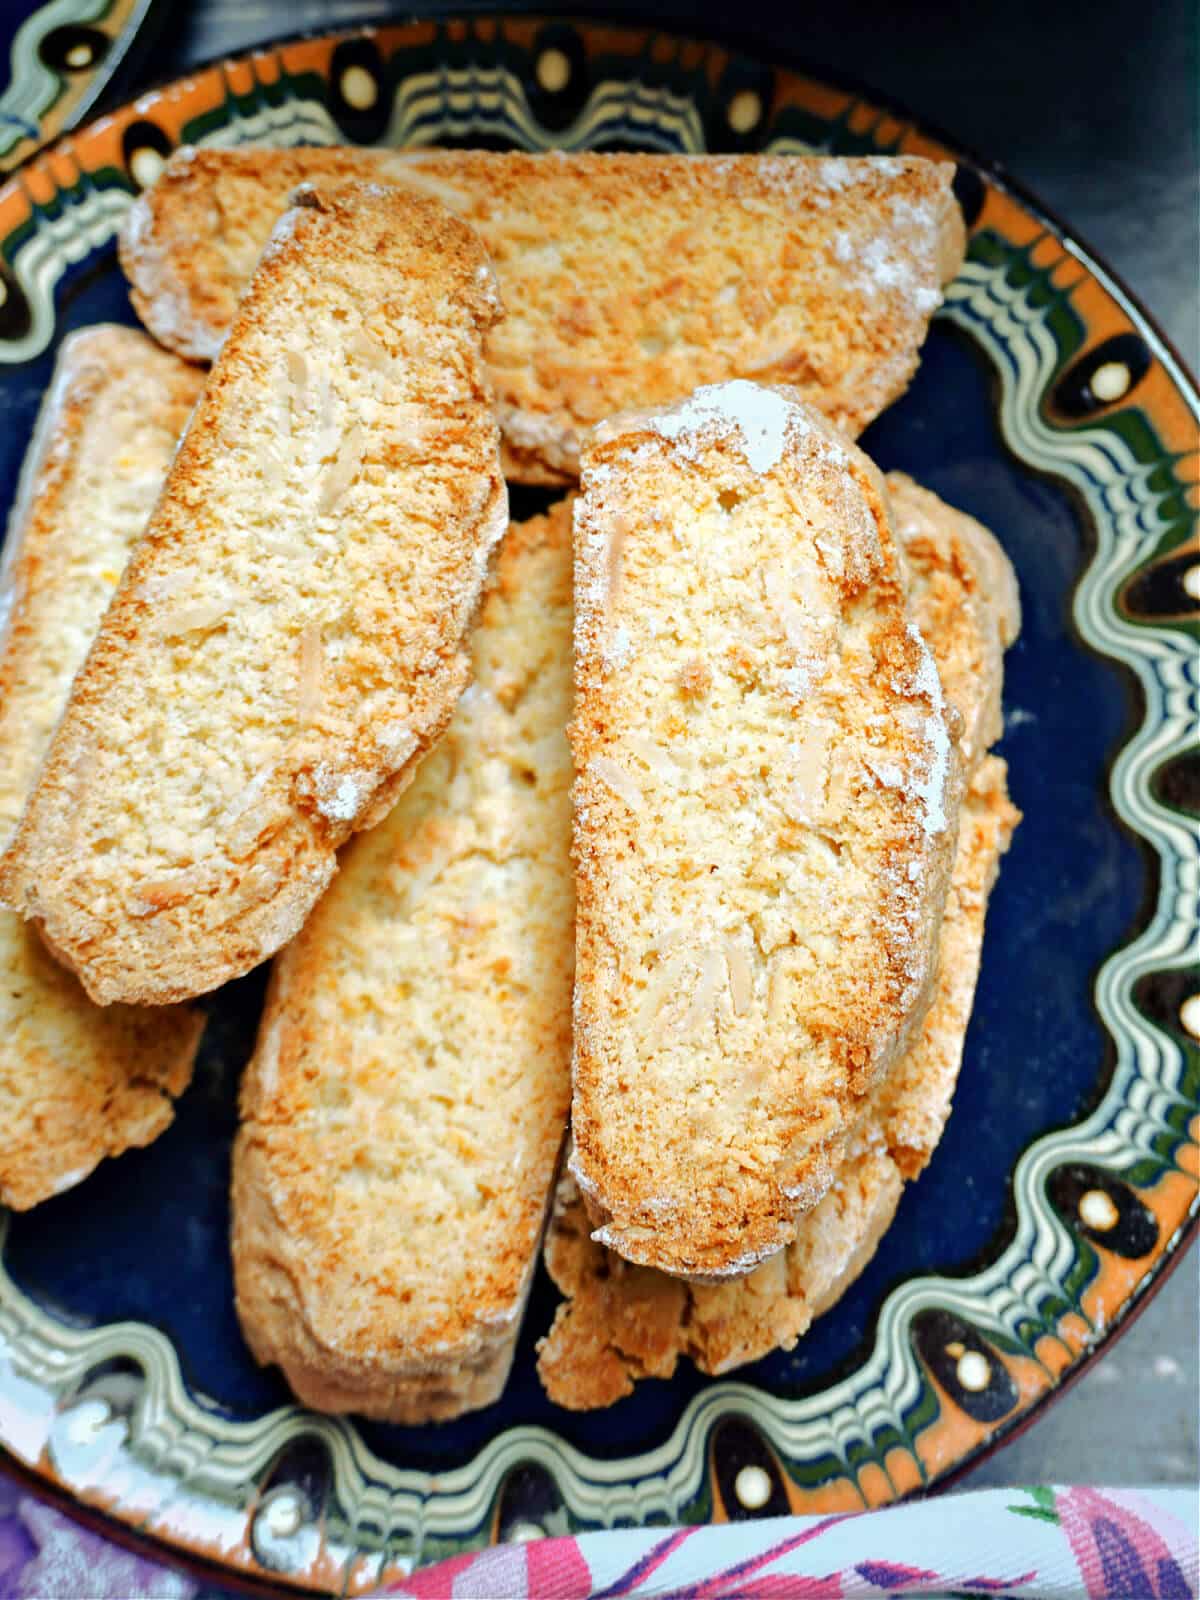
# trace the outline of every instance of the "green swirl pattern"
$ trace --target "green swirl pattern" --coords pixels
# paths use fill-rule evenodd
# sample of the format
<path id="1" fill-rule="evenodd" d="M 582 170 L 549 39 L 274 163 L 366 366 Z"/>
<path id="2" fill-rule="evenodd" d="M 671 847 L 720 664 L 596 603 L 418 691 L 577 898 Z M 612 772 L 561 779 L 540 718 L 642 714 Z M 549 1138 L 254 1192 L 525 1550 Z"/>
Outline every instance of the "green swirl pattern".
<path id="1" fill-rule="evenodd" d="M 1088 1160 L 1143 1184 L 1169 1168 L 1198 1104 L 1197 1055 L 1141 1018 L 1131 997 L 1140 975 L 1183 967 L 1193 954 L 1200 883 L 1194 840 L 1183 817 L 1153 797 L 1150 774 L 1190 740 L 1199 667 L 1186 631 L 1127 622 L 1115 602 L 1123 582 L 1161 546 L 1179 479 L 1169 457 L 1139 452 L 1105 419 L 1064 429 L 1047 421 L 1041 406 L 1064 365 L 1061 296 L 1024 250 L 989 232 L 979 234 L 942 311 L 985 351 L 1002 384 L 1000 422 L 1009 448 L 1029 466 L 1066 480 L 1086 502 L 1099 544 L 1075 596 L 1075 621 L 1088 644 L 1133 668 L 1145 693 L 1145 719 L 1112 768 L 1112 800 L 1119 814 L 1158 854 L 1161 888 L 1150 923 L 1098 974 L 1096 1002 L 1117 1047 L 1117 1065 L 1104 1097 L 1084 1122 L 1036 1141 L 1021 1157 L 1014 1176 L 1017 1231 L 997 1259 L 969 1278 L 911 1278 L 888 1297 L 864 1364 L 821 1393 L 789 1402 L 739 1382 L 714 1382 L 692 1401 L 663 1445 L 641 1456 L 592 1460 L 543 1428 L 510 1428 L 460 1468 L 430 1475 L 389 1464 L 370 1451 L 353 1422 L 285 1408 L 248 1424 L 225 1421 L 188 1395 L 173 1347 L 154 1329 L 133 1322 L 79 1331 L 40 1311 L 0 1270 L 0 1393 L 16 1418 L 5 1441 L 32 1466 L 47 1450 L 60 1480 L 84 1494 L 102 1487 L 123 1519 L 172 1539 L 225 1551 L 242 1562 L 254 1484 L 288 1443 L 302 1436 L 324 1443 L 332 1466 L 332 1507 L 326 1518 L 323 1555 L 357 1582 L 487 1540 L 494 1507 L 506 1476 L 518 1463 L 539 1463 L 551 1477 L 562 1499 L 564 1532 L 645 1521 L 693 1521 L 712 1513 L 708 1443 L 720 1419 L 738 1415 L 756 1425 L 797 1483 L 816 1485 L 874 1462 L 885 1472 L 889 1450 L 914 1446 L 941 1403 L 912 1345 L 913 1318 L 950 1305 L 1004 1350 L 1036 1360 L 1037 1342 L 1055 1330 L 1065 1305 L 1079 1310 L 1087 1273 L 1080 1242 L 1047 1202 L 1046 1180 L 1064 1162 Z M 598 84 L 570 129 L 552 138 L 534 119 L 521 81 L 507 66 L 415 73 L 396 92 L 386 143 L 493 134 L 528 148 L 580 148 L 617 138 L 667 150 L 701 150 L 705 136 L 693 100 L 680 92 L 615 81 Z M 29 233 L 9 259 L 34 312 L 28 335 L 3 358 L 21 361 L 45 348 L 53 333 L 53 291 L 66 266 L 111 242 L 130 198 L 127 187 L 80 178 L 78 191 Z M 336 142 L 340 134 L 325 105 L 291 82 L 287 96 L 236 98 L 185 131 L 206 144 Z M 124 1413 L 102 1389 L 79 1388 L 99 1366 L 121 1360 L 138 1362 L 146 1379 Z M 314 1528 L 276 1536 L 270 1560 L 300 1582 L 313 1570 L 319 1540 Z M 1190 387 L 1151 329 L 1143 335 L 1186 394 Z M 769 148 L 804 149 L 791 137 Z M 1093 262 L 1084 265 L 1120 297 Z"/>

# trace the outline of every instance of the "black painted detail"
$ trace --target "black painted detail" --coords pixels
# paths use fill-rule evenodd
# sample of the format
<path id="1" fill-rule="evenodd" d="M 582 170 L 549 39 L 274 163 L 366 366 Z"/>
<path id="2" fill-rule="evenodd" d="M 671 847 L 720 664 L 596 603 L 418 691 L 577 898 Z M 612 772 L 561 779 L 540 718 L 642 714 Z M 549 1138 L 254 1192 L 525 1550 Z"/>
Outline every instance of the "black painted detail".
<path id="1" fill-rule="evenodd" d="M 495 1540 L 501 1544 L 510 1538 L 512 1530 L 520 1524 L 533 1524 L 546 1531 L 548 1519 L 562 1506 L 562 1499 L 551 1475 L 541 1466 L 532 1462 L 521 1462 L 510 1471 L 503 1482 L 497 1501 Z"/>
<path id="2" fill-rule="evenodd" d="M 771 116 L 775 93 L 775 73 L 765 64 L 735 58 L 730 60 L 722 74 L 715 95 L 706 110 L 706 134 L 709 150 L 740 153 L 759 150 L 771 131 Z M 749 128 L 740 128 L 735 124 L 739 111 L 756 102 L 759 115 Z"/>
<path id="3" fill-rule="evenodd" d="M 917 1352 L 955 1405 L 977 1422 L 995 1423 L 1013 1410 L 1019 1399 L 1016 1385 L 996 1349 L 966 1320 L 944 1309 L 920 1311 L 912 1321 L 912 1339 Z M 979 1389 L 965 1387 L 959 1376 L 959 1364 L 966 1352 L 974 1352 L 983 1357 L 988 1367 L 987 1387 Z"/>
<path id="4" fill-rule="evenodd" d="M 1128 580 L 1118 598 L 1121 609 L 1136 620 L 1157 621 L 1192 618 L 1200 621 L 1200 603 L 1184 588 L 1184 577 L 1188 570 L 1200 563 L 1200 551 L 1193 546 L 1172 553 L 1142 568 Z"/>
<path id="5" fill-rule="evenodd" d="M 305 1521 L 316 1519 L 324 1508 L 333 1475 L 328 1447 L 316 1434 L 304 1434 L 289 1443 L 273 1462 L 260 1485 L 260 1500 L 273 1491 L 286 1487 L 293 1489 L 301 1498 L 305 1507 Z"/>
<path id="6" fill-rule="evenodd" d="M 1181 1007 L 1188 998 L 1200 992 L 1200 967 L 1193 966 L 1177 970 L 1144 974 L 1137 979 L 1132 989 L 1132 998 L 1139 1011 L 1162 1029 L 1190 1042 L 1195 1042 L 1183 1027 L 1180 1015 Z"/>
<path id="7" fill-rule="evenodd" d="M 172 148 L 171 140 L 161 127 L 145 118 L 133 121 L 126 127 L 122 139 L 122 150 L 125 167 L 136 185 L 138 180 L 133 177 L 135 160 L 139 152 L 148 149 L 165 159 L 170 155 Z"/>
<path id="8" fill-rule="evenodd" d="M 7 262 L 0 258 L 0 339 L 15 341 L 25 337 L 29 332 L 32 322 L 31 310 L 25 293 Z"/>
<path id="9" fill-rule="evenodd" d="M 973 226 L 982 212 L 986 197 L 986 184 L 977 169 L 960 160 L 957 165 L 952 187 L 968 229 Z"/>
<path id="10" fill-rule="evenodd" d="M 250 1522 L 250 1543 L 256 1561 L 269 1571 L 288 1572 L 295 1566 L 295 1556 L 289 1546 L 302 1529 L 316 1523 L 323 1513 L 330 1488 L 332 1469 L 327 1445 L 315 1435 L 308 1434 L 291 1441 L 275 1460 L 260 1485 L 258 1503 Z M 279 1502 L 287 1502 L 290 1526 L 273 1526 L 273 1506 L 277 1515 L 285 1509 Z"/>
<path id="11" fill-rule="evenodd" d="M 95 1364 L 88 1369 L 73 1392 L 68 1405 L 73 1407 L 87 1401 L 104 1401 L 112 1417 L 131 1417 L 144 1390 L 146 1379 L 144 1370 L 138 1362 L 128 1357 L 118 1357 Z"/>
<path id="12" fill-rule="evenodd" d="M 540 124 L 549 131 L 560 132 L 571 124 L 586 105 L 592 89 L 592 77 L 586 48 L 577 30 L 567 23 L 553 22 L 540 29 L 529 52 L 526 92 L 531 112 Z"/>
<path id="13" fill-rule="evenodd" d="M 1065 1223 L 1094 1243 L 1126 1259 L 1140 1259 L 1154 1251 L 1160 1229 L 1154 1215 L 1124 1182 L 1100 1168 L 1084 1163 L 1071 1163 L 1055 1168 L 1047 1181 L 1047 1191 L 1051 1202 Z M 1117 1217 L 1111 1227 L 1095 1226 L 1084 1220 L 1079 1208 L 1084 1197 L 1093 1191 L 1108 1196 Z"/>
<path id="14" fill-rule="evenodd" d="M 1054 409 L 1069 418 L 1082 418 L 1093 414 L 1111 405 L 1123 405 L 1149 369 L 1151 362 L 1151 354 L 1143 339 L 1133 332 L 1110 337 L 1080 358 L 1060 379 L 1052 392 L 1051 400 Z M 1100 369 L 1114 363 L 1128 368 L 1130 382 L 1116 399 L 1106 399 L 1093 393 L 1092 380 Z"/>
<path id="15" fill-rule="evenodd" d="M 38 54 L 43 63 L 53 71 L 66 74 L 91 71 L 107 54 L 111 43 L 109 36 L 97 28 L 75 24 L 58 26 L 47 33 L 38 46 Z"/>
<path id="16" fill-rule="evenodd" d="M 358 37 L 344 40 L 335 47 L 330 63 L 328 78 L 328 107 L 340 130 L 354 143 L 369 144 L 380 139 L 387 129 L 392 109 L 392 92 L 388 74 L 376 45 L 370 38 Z"/>
<path id="17" fill-rule="evenodd" d="M 1200 818 L 1200 750 L 1193 749 L 1182 753 L 1158 767 L 1151 778 L 1151 791 L 1161 803 Z"/>
<path id="18" fill-rule="evenodd" d="M 788 1515 L 791 1509 L 781 1468 L 774 1454 L 755 1427 L 740 1417 L 726 1417 L 714 1429 L 710 1443 L 712 1468 L 725 1513 L 729 1520 L 747 1520 Z M 748 1507 L 739 1499 L 736 1486 L 738 1477 L 745 1467 L 756 1467 L 766 1473 L 771 1485 L 769 1496 L 764 1505 Z"/>

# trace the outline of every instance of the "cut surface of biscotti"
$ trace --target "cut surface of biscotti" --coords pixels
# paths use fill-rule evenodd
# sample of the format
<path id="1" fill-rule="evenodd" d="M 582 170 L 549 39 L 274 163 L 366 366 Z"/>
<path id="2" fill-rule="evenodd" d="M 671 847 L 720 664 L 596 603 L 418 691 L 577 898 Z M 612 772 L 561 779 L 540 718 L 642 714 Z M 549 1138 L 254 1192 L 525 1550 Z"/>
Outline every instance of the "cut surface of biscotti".
<path id="1" fill-rule="evenodd" d="M 886 481 L 903 549 L 913 613 L 934 657 L 947 699 L 960 714 L 960 744 L 974 777 L 963 806 L 953 874 L 940 934 L 937 987 L 919 1032 L 884 1081 L 874 1090 L 829 1192 L 799 1223 L 795 1241 L 744 1279 L 716 1286 L 689 1285 L 648 1268 L 633 1267 L 592 1239 L 586 1209 L 570 1177 L 561 1181 L 545 1247 L 545 1264 L 566 1298 L 539 1353 L 539 1371 L 552 1400 L 578 1410 L 607 1405 L 627 1394 L 640 1376 L 670 1377 L 681 1355 L 712 1375 L 793 1345 L 817 1316 L 834 1303 L 870 1260 L 894 1214 L 905 1181 L 919 1175 L 942 1135 L 958 1075 L 978 970 L 988 895 L 1019 816 L 1007 798 L 1004 764 L 985 751 L 1001 731 L 1003 653 L 1019 631 L 1020 611 L 1015 575 L 997 539 L 980 524 L 897 472 Z"/>
<path id="2" fill-rule="evenodd" d="M 35 791 L 0 872 L 3 901 L 32 920 L 97 1001 L 163 1002 L 203 992 L 259 963 L 292 937 L 334 872 L 337 846 L 384 814 L 448 719 L 468 673 L 462 640 L 476 604 L 490 549 L 505 528 L 506 498 L 480 337 L 500 312 L 491 270 L 475 234 L 433 201 L 394 189 L 346 186 L 326 198 L 309 190 L 278 224 L 183 440 L 165 488 L 80 673 Z"/>
<path id="3" fill-rule="evenodd" d="M 145 525 L 202 382 L 204 375 L 136 330 L 96 325 L 66 337 L 23 470 L 0 571 L 0 841 L 11 834 L 84 656 L 131 550 Z M 23 1210 L 79 1182 L 105 1157 L 149 1142 L 173 1120 L 172 1101 L 188 1084 L 202 1019 L 178 1006 L 153 1012 L 122 1006 L 102 1010 L 89 1001 L 76 980 L 50 957 L 34 930 L 12 912 L 0 912 L 0 1204 Z"/>
<path id="4" fill-rule="evenodd" d="M 413 1423 L 447 1417 L 490 1403 L 503 1388 L 538 1250 L 569 1106 L 573 883 L 570 859 L 571 524 L 566 504 L 512 529 L 502 546 L 472 639 L 474 675 L 444 738 L 386 821 L 347 847 L 341 870 L 300 935 L 278 959 L 256 1053 L 246 1075 L 233 1173 L 233 1241 L 238 1311 L 246 1337 L 259 1362 L 279 1364 L 295 1393 L 310 1406 Z"/>
<path id="5" fill-rule="evenodd" d="M 538 1371 L 551 1400 L 570 1409 L 594 1409 L 619 1401 L 644 1377 L 671 1377 L 681 1356 L 690 1358 L 704 1373 L 720 1374 L 796 1343 L 816 1317 L 832 1306 L 868 1264 L 894 1216 L 906 1179 L 917 1175 L 936 1145 L 948 1115 L 978 974 L 988 896 L 1019 815 L 1007 798 L 1004 762 L 988 755 L 979 766 L 963 805 L 954 871 L 941 931 L 938 976 L 934 999 L 914 1040 L 883 1084 L 873 1093 L 830 1189 L 815 1208 L 799 1219 L 794 1241 L 745 1278 L 715 1285 L 693 1284 L 626 1261 L 594 1239 L 586 1209 L 570 1177 L 560 1183 L 545 1248 L 546 1267 L 565 1296 L 549 1334 L 539 1345 Z"/>
<path id="6" fill-rule="evenodd" d="M 865 1096 L 899 1055 L 928 1003 L 957 821 L 961 773 L 935 664 L 911 620 L 883 481 L 868 459 L 791 392 L 739 381 L 699 391 L 679 407 L 602 424 L 583 456 L 583 492 L 576 506 L 575 852 L 578 896 L 572 1169 L 604 1242 L 630 1260 L 696 1279 L 743 1274 L 794 1237 L 796 1217 L 825 1193 Z"/>
<path id="7" fill-rule="evenodd" d="M 908 573 L 908 590 L 915 620 L 935 658 L 947 702 L 961 717 L 959 744 L 965 769 L 970 772 L 1002 733 L 1003 654 L 1020 632 L 1021 612 L 1016 575 L 1002 547 L 988 528 L 897 471 L 885 478 Z"/>
<path id="8" fill-rule="evenodd" d="M 837 158 L 347 150 L 181 150 L 131 209 L 120 248 L 135 304 L 147 327 L 167 345 L 193 357 L 210 358 L 219 348 L 259 249 L 295 184 L 370 176 L 432 194 L 478 229 L 493 259 L 508 314 L 486 341 L 511 478 L 529 482 L 569 482 L 577 475 L 581 436 L 595 421 L 632 406 L 672 401 L 702 384 L 743 376 L 791 383 L 848 431 L 855 434 L 907 387 L 941 290 L 961 265 L 966 235 L 951 188 L 952 166 L 915 157 Z"/>

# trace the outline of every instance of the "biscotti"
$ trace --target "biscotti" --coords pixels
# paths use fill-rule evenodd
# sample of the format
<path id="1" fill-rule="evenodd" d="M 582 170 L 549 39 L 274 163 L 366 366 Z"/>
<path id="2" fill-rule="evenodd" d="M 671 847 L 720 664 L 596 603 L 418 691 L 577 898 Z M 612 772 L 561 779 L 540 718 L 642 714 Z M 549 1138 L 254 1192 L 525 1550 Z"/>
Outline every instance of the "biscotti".
<path id="1" fill-rule="evenodd" d="M 96 1000 L 164 1003 L 208 990 L 261 962 L 293 937 L 334 872 L 337 846 L 384 815 L 448 720 L 468 673 L 463 642 L 493 545 L 506 527 L 506 499 L 481 334 L 501 313 L 491 270 L 476 235 L 431 199 L 367 185 L 302 194 L 273 234 L 184 438 L 164 490 L 79 677 L 19 830 L 0 868 L 0 898 L 32 921 Z"/>
<path id="2" fill-rule="evenodd" d="M 162 487 L 177 441 L 203 384 L 203 374 L 132 328 L 96 325 L 65 338 L 23 471 L 0 569 L 0 842 L 11 835 L 70 688 L 124 565 Z M 121 1006 L 102 1011 L 88 1000 L 76 980 L 48 955 L 36 933 L 11 912 L 0 912 L 0 1204 L 25 1209 L 80 1182 L 103 1158 L 152 1141 L 173 1119 L 173 1100 L 187 1085 L 202 1024 L 199 1014 L 177 1007 L 152 1012 Z"/>
<path id="3" fill-rule="evenodd" d="M 674 410 L 636 414 L 601 425 L 583 456 L 583 491 L 576 507 L 575 849 L 578 897 L 572 1167 L 602 1241 L 630 1260 L 697 1280 L 744 1274 L 795 1236 L 796 1218 L 826 1192 L 866 1095 L 903 1051 L 932 994 L 938 931 L 955 844 L 961 773 L 935 664 L 910 618 L 883 480 L 867 458 L 789 391 L 738 382 L 702 390 Z"/>
<path id="4" fill-rule="evenodd" d="M 486 341 L 511 478 L 534 483 L 567 483 L 577 477 L 580 440 L 592 423 L 631 406 L 673 401 L 699 385 L 741 376 L 788 383 L 855 434 L 907 387 L 941 290 L 961 265 L 966 234 L 951 188 L 953 166 L 916 157 L 834 158 L 353 150 L 307 149 L 180 150 L 131 210 L 120 247 L 135 306 L 154 336 L 190 357 L 210 358 L 219 347 L 260 248 L 295 184 L 372 177 L 431 194 L 476 227 L 492 256 L 509 315 Z"/>
<path id="5" fill-rule="evenodd" d="M 780 1349 L 791 1349 L 817 1316 L 833 1305 L 868 1263 L 893 1218 L 906 1178 L 915 1176 L 933 1151 L 944 1125 L 961 1058 L 978 970 L 988 895 L 1019 815 L 1007 798 L 1004 762 L 988 755 L 979 767 L 964 803 L 953 878 L 942 925 L 937 988 L 920 1032 L 885 1082 L 873 1094 L 830 1189 L 815 1208 L 799 1219 L 794 1241 L 745 1278 L 715 1285 L 692 1284 L 626 1261 L 594 1239 L 585 1206 L 569 1177 L 561 1183 L 545 1248 L 546 1266 L 564 1295 L 551 1330 L 539 1346 L 538 1371 L 551 1400 L 572 1410 L 604 1407 L 628 1395 L 641 1377 L 671 1377 L 680 1358 L 689 1357 L 702 1372 L 721 1374 Z"/>
<path id="6" fill-rule="evenodd" d="M 936 662 L 947 700 L 959 714 L 960 739 L 973 779 L 962 810 L 955 864 L 939 941 L 938 977 L 933 1002 L 909 1048 L 871 1096 L 829 1192 L 799 1223 L 794 1243 L 739 1281 L 713 1286 L 690 1284 L 626 1262 L 590 1237 L 591 1221 L 571 1179 L 561 1181 L 545 1247 L 546 1266 L 565 1298 L 539 1351 L 539 1372 L 552 1400 L 575 1410 L 605 1406 L 628 1394 L 641 1376 L 670 1377 L 682 1355 L 711 1375 L 790 1347 L 860 1274 L 891 1222 L 905 1183 L 923 1169 L 942 1134 L 960 1066 L 979 964 L 988 896 L 1019 815 L 1007 798 L 1004 764 L 985 752 L 1002 730 L 1003 652 L 1019 632 L 1020 610 L 1015 573 L 991 532 L 898 472 L 885 480 L 903 550 L 912 609 Z"/>
<path id="7" fill-rule="evenodd" d="M 907 585 L 915 622 L 932 649 L 947 701 L 962 719 L 958 743 L 968 774 L 1002 733 L 1003 654 L 1020 632 L 1021 614 L 1016 575 L 1001 546 L 988 529 L 900 472 L 891 472 L 885 478 L 907 570 Z"/>
<path id="8" fill-rule="evenodd" d="M 570 858 L 571 538 L 569 506 L 513 528 L 503 544 L 472 640 L 474 678 L 447 732 L 389 818 L 348 847 L 341 871 L 296 940 L 278 959 L 256 1051 L 245 1079 L 233 1171 L 233 1247 L 239 1316 L 250 1347 L 261 1363 L 278 1363 L 298 1397 L 314 1407 L 412 1423 L 448 1417 L 492 1402 L 503 1388 L 533 1271 L 569 1105 L 573 892 Z"/>

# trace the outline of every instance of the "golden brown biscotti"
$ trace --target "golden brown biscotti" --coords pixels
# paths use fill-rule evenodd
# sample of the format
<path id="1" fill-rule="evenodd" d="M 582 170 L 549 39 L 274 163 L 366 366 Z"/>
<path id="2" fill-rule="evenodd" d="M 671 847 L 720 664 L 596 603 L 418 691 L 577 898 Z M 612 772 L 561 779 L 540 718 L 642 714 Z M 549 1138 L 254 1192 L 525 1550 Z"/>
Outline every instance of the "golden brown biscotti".
<path id="1" fill-rule="evenodd" d="M 791 1349 L 817 1316 L 831 1307 L 868 1264 L 893 1217 L 906 1179 L 916 1175 L 941 1136 L 959 1067 L 978 971 L 988 896 L 1019 815 L 1007 798 L 1004 762 L 988 755 L 980 765 L 964 803 L 954 873 L 943 922 L 937 988 L 920 1033 L 884 1084 L 876 1090 L 829 1192 L 799 1221 L 794 1241 L 744 1279 L 715 1285 L 688 1284 L 647 1267 L 632 1265 L 593 1239 L 585 1206 L 569 1177 L 560 1186 L 544 1252 L 548 1270 L 565 1297 L 539 1350 L 538 1371 L 552 1401 L 574 1410 L 604 1407 L 629 1394 L 640 1377 L 671 1377 L 680 1357 L 688 1357 L 705 1373 L 720 1374 L 780 1349 Z"/>
<path id="2" fill-rule="evenodd" d="M 1003 763 L 983 756 L 1000 731 L 1003 652 L 1019 631 L 1020 610 L 1015 576 L 1000 545 L 987 529 L 897 472 L 886 480 L 903 549 L 913 610 L 935 659 L 946 695 L 961 717 L 960 743 L 972 751 L 969 766 L 979 773 L 966 799 L 940 941 L 937 989 L 918 1036 L 873 1096 L 828 1194 L 799 1224 L 795 1242 L 740 1281 L 716 1286 L 687 1285 L 647 1268 L 632 1267 L 591 1239 L 586 1210 L 570 1178 L 562 1180 L 545 1246 L 545 1263 L 567 1298 L 540 1349 L 539 1370 L 552 1399 L 577 1410 L 607 1405 L 629 1393 L 638 1376 L 670 1376 L 683 1354 L 708 1373 L 719 1373 L 793 1343 L 865 1268 L 893 1217 L 905 1180 L 917 1176 L 936 1146 L 950 1109 L 977 977 L 988 892 L 1019 816 L 1007 799 Z"/>
<path id="3" fill-rule="evenodd" d="M 966 234 L 951 188 L 952 166 L 915 157 L 839 158 L 349 150 L 181 150 L 133 205 L 120 252 L 138 312 L 156 338 L 191 357 L 211 358 L 219 348 L 259 249 L 294 185 L 369 176 L 432 194 L 477 228 L 492 257 L 509 315 L 488 337 L 487 350 L 504 437 L 506 473 L 521 482 L 566 483 L 577 477 L 581 437 L 596 421 L 632 406 L 672 401 L 700 385 L 739 376 L 791 384 L 854 435 L 907 387 L 941 290 L 962 264 Z"/>
<path id="4" fill-rule="evenodd" d="M 0 565 L 0 842 L 11 834 L 85 652 L 165 478 L 175 446 L 203 384 L 203 375 L 132 328 L 96 325 L 65 338 L 27 457 Z M 0 1204 L 23 1210 L 78 1183 L 105 1157 L 151 1142 L 173 1119 L 173 1100 L 189 1082 L 202 1018 L 181 1007 L 150 1012 L 120 1005 L 103 1012 L 89 1001 L 76 980 L 48 955 L 36 933 L 11 912 L 0 912 Z"/>
<path id="5" fill-rule="evenodd" d="M 697 1280 L 743 1275 L 794 1237 L 797 1218 L 826 1192 L 866 1095 L 902 1052 L 932 993 L 938 932 L 954 848 L 962 773 L 935 664 L 911 619 L 883 480 L 868 459 L 792 392 L 738 381 L 700 391 L 674 410 L 630 415 L 602 425 L 585 451 L 576 520 L 575 852 L 578 896 L 572 1167 L 602 1241 L 630 1260 Z"/>
<path id="6" fill-rule="evenodd" d="M 935 658 L 947 701 L 959 714 L 962 724 L 959 741 L 965 768 L 969 773 L 1002 733 L 1003 654 L 1020 632 L 1021 613 L 1016 575 L 1001 546 L 986 527 L 897 471 L 887 474 L 887 488 L 908 572 L 908 587 L 915 620 Z"/>
<path id="7" fill-rule="evenodd" d="M 175 459 L 164 491 L 81 671 L 20 828 L 0 868 L 0 898 L 32 921 L 97 1001 L 165 1002 L 201 993 L 255 966 L 292 938 L 335 871 L 337 847 L 385 814 L 447 722 L 469 672 L 463 638 L 478 599 L 490 549 L 506 527 L 506 497 L 481 335 L 500 313 L 492 272 L 477 237 L 435 202 L 399 190 L 361 185 L 301 195 L 273 234 Z"/>
<path id="8" fill-rule="evenodd" d="M 314 1407 L 409 1422 L 446 1418 L 491 1402 L 503 1388 L 537 1254 L 569 1107 L 573 893 L 570 858 L 571 512 L 566 503 L 508 533 L 472 637 L 474 677 L 445 736 L 387 821 L 348 847 L 338 876 L 296 940 L 278 959 L 257 1049 L 245 1079 L 233 1175 L 233 1248 L 239 1317 L 256 1359 L 280 1366 L 297 1396 Z"/>
<path id="9" fill-rule="evenodd" d="M 876 1091 L 876 1115 L 885 1131 L 889 1155 L 906 1182 L 919 1176 L 933 1155 L 949 1116 L 973 1004 L 980 959 L 983 921 L 1002 855 L 1006 852 L 1021 815 L 1008 798 L 1006 763 L 990 753 L 981 760 L 968 791 L 961 828 L 965 835 L 961 865 L 953 881 L 942 941 L 938 1001 L 927 1015 L 915 1043 Z"/>

